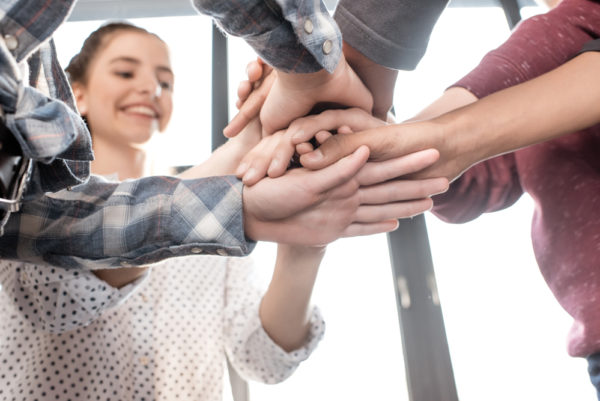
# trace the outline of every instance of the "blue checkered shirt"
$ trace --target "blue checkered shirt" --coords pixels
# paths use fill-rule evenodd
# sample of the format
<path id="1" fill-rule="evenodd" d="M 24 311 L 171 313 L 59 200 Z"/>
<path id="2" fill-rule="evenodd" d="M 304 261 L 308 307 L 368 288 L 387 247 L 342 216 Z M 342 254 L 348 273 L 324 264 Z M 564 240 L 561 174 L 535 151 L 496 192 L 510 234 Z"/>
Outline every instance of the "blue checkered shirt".
<path id="1" fill-rule="evenodd" d="M 57 60 L 53 43 L 48 40 L 56 28 L 65 20 L 73 5 L 73 0 L 49 0 L 44 2 L 21 0 L 0 0 L 0 103 L 5 123 L 17 139 L 25 156 L 35 161 L 34 171 L 21 211 L 12 215 L 0 240 L 0 258 L 39 262 L 44 261 L 58 266 L 96 268 L 145 265 L 170 257 L 200 253 L 239 256 L 249 253 L 253 244 L 244 237 L 242 213 L 242 183 L 232 176 L 185 180 L 169 177 L 151 177 L 119 183 L 110 182 L 98 177 L 89 177 L 89 162 L 93 157 L 89 133 L 76 111 L 68 82 Z"/>
<path id="2" fill-rule="evenodd" d="M 299 73 L 309 73 L 324 69 L 332 73 L 342 53 L 342 38 L 339 28 L 327 10 L 323 2 L 318 0 L 193 0 L 194 5 L 200 12 L 212 16 L 221 28 L 232 35 L 242 37 L 267 62 L 280 70 Z"/>

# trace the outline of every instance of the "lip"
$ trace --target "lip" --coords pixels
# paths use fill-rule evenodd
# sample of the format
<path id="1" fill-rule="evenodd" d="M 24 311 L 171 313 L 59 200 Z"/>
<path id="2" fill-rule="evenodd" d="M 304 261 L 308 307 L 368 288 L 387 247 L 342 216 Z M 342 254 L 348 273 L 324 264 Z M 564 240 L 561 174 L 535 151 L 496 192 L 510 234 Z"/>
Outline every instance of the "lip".
<path id="1" fill-rule="evenodd" d="M 125 113 L 143 117 L 154 119 L 160 119 L 160 113 L 156 106 L 148 103 L 131 103 L 133 104 L 128 104 L 124 106 L 120 107 L 120 111 Z"/>

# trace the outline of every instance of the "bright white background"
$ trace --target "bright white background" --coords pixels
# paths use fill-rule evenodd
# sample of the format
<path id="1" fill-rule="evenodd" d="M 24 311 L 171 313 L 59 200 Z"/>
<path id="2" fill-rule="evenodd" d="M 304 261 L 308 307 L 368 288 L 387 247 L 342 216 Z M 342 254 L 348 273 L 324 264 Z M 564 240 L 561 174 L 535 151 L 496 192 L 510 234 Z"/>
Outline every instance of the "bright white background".
<path id="1" fill-rule="evenodd" d="M 428 215 L 427 220 L 435 267 L 459 396 L 462 401 L 596 400 L 587 375 L 585 361 L 567 357 L 564 340 L 571 321 L 550 294 L 537 269 L 529 237 L 532 201 L 525 197 L 509 210 L 482 217 L 474 222 L 458 226 L 448 225 Z M 386 238 L 381 236 L 340 240 L 329 247 L 314 294 L 314 302 L 319 305 L 327 320 L 327 334 L 318 349 L 290 380 L 278 386 L 250 385 L 253 400 L 343 399 L 348 400 L 408 400 L 401 345 Z M 169 131 L 158 138 L 155 145 L 164 162 L 171 165 L 193 164 L 201 161 L 210 153 L 210 20 L 203 16 L 138 20 L 134 22 L 158 34 L 171 46 L 176 77 L 174 115 Z M 437 24 L 427 54 L 415 72 L 401 72 L 396 91 L 396 110 L 400 119 L 408 118 L 439 95 L 443 90 L 474 67 L 485 52 L 500 44 L 509 34 L 504 15 L 499 8 L 448 9 Z M 99 22 L 66 23 L 55 36 L 63 66 L 76 53 L 83 39 Z M 234 102 L 237 83 L 243 78 L 246 63 L 253 57 L 252 52 L 241 40 L 230 40 L 230 101 Z M 270 244 L 261 244 L 254 253 L 264 281 L 268 281 L 275 248 Z M 537 13 L 543 9 L 526 9 L 525 15 Z"/>

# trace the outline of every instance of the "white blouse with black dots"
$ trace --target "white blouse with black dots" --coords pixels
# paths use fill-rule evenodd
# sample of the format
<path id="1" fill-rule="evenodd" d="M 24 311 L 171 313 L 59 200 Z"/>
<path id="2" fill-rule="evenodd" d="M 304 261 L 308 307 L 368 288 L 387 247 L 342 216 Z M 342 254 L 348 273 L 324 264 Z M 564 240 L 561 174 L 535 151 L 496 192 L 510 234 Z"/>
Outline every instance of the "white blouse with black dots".
<path id="1" fill-rule="evenodd" d="M 203 256 L 173 259 L 153 267 L 144 277 L 119 290 L 109 286 L 90 272 L 5 261 L 0 262 L 0 401 L 93 400 L 111 401 L 192 400 L 221 400 L 226 354 L 243 377 L 267 383 L 275 383 L 286 379 L 311 353 L 324 334 L 324 323 L 317 308 L 313 309 L 310 334 L 305 346 L 288 354 L 270 339 L 262 327 L 258 314 L 261 292 L 252 282 L 253 267 L 250 259 Z"/>

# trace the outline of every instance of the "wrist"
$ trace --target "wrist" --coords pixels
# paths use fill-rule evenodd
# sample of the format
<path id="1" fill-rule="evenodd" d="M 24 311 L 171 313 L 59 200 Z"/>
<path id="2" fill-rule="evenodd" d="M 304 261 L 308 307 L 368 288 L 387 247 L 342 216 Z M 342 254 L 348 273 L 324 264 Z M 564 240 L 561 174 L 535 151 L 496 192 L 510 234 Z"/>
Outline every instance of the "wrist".
<path id="1" fill-rule="evenodd" d="M 324 69 L 311 73 L 290 73 L 277 70 L 278 77 L 281 83 L 281 85 L 287 89 L 308 90 L 314 89 L 322 86 L 326 84 L 344 73 L 344 69 L 349 67 L 343 55 L 342 54 L 334 71 L 330 73 Z"/>
<path id="2" fill-rule="evenodd" d="M 461 173 L 477 162 L 487 159 L 491 156 L 494 145 L 490 137 L 494 131 L 491 126 L 491 122 L 480 119 L 475 115 L 464 108 L 443 115 L 432 120 L 432 123 L 436 125 L 437 139 L 438 144 L 437 148 L 440 152 L 440 159 L 445 161 L 448 166 L 445 172 L 445 176 L 451 181 L 458 177 Z"/>

